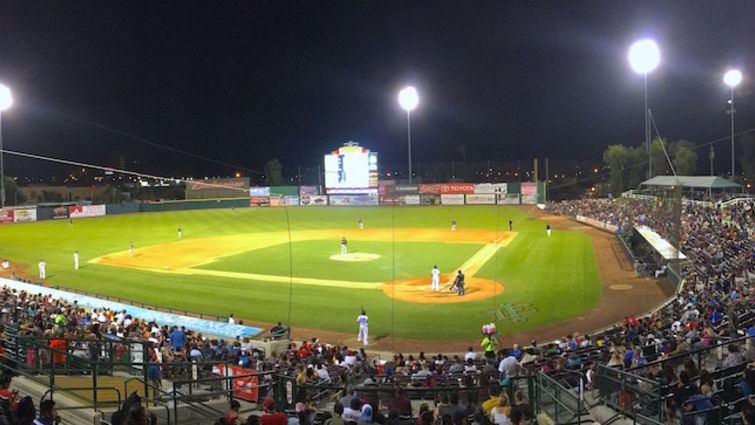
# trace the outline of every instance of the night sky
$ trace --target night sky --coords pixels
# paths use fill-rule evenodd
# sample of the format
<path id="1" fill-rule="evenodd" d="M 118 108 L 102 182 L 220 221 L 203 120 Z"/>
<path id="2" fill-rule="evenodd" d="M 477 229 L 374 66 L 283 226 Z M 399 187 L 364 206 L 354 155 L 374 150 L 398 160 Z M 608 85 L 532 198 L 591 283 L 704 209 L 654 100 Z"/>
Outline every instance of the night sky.
<path id="1" fill-rule="evenodd" d="M 464 149 L 468 160 L 598 159 L 609 143 L 639 144 L 643 138 L 643 78 L 633 73 L 626 58 L 630 43 L 641 37 L 655 37 L 661 49 L 661 66 L 649 76 L 650 103 L 661 133 L 672 141 L 683 137 L 699 145 L 730 134 L 726 106 L 729 93 L 721 78 L 728 66 L 740 67 L 746 77 L 736 92 L 738 131 L 755 127 L 755 1 L 602 2 L 559 1 L 515 2 L 407 1 L 127 2 L 0 1 L 0 81 L 12 88 L 17 104 L 3 115 L 4 148 L 116 166 L 117 155 L 126 156 L 130 170 L 169 173 L 230 174 L 235 168 L 156 149 L 118 132 L 259 171 L 266 160 L 277 156 L 286 168 L 315 165 L 342 142 L 350 139 L 381 153 L 381 163 L 406 163 L 406 116 L 395 101 L 398 90 L 408 83 L 416 86 L 422 99 L 412 114 L 413 154 L 415 161 L 460 160 Z M 7 171 L 12 174 L 37 173 L 43 164 L 6 157 Z M 716 145 L 719 168 L 729 168 L 728 141 Z M 698 169 L 707 173 L 707 148 L 703 148 Z"/>

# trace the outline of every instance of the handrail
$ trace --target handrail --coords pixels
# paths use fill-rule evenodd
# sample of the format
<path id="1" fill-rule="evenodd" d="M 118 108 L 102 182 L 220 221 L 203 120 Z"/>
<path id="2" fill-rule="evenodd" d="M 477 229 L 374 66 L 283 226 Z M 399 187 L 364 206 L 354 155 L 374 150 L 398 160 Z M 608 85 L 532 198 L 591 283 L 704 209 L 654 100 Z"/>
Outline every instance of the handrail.
<path id="1" fill-rule="evenodd" d="M 121 407 L 122 401 L 121 392 L 117 388 L 113 387 L 102 387 L 98 386 L 96 387 L 79 387 L 55 388 L 51 388 L 46 391 L 40 399 L 40 403 L 45 400 L 46 396 L 50 393 L 50 399 L 53 400 L 53 393 L 57 391 L 59 392 L 74 391 L 84 391 L 86 390 L 97 391 L 101 389 L 104 390 L 112 390 L 116 392 L 118 399 L 117 406 Z M 89 405 L 81 405 L 83 406 L 69 407 L 63 407 L 58 410 L 64 410 L 66 409 L 71 410 L 81 408 L 89 408 Z M 93 401 L 92 406 L 95 410 L 97 407 L 97 403 Z M 75 393 L 71 394 L 82 400 L 83 397 L 79 396 Z M 106 401 L 105 404 L 109 404 Z"/>
<path id="2" fill-rule="evenodd" d="M 166 394 L 170 394 L 163 390 L 147 382 L 142 379 L 137 377 L 133 377 L 124 381 L 123 385 L 124 387 L 124 394 L 128 393 L 128 383 L 135 381 L 142 384 L 147 388 L 152 388 L 154 392 L 162 392 Z M 154 406 L 158 407 L 157 398 L 150 398 L 148 394 L 145 394 L 145 396 L 141 398 L 146 401 L 148 407 L 150 400 Z M 170 410 L 167 404 L 162 405 L 166 410 L 166 417 L 167 423 L 170 423 Z"/>
<path id="3" fill-rule="evenodd" d="M 696 350 L 691 350 L 687 352 L 661 358 L 641 366 L 637 366 L 633 368 L 627 369 L 624 371 L 628 373 L 638 370 L 651 367 L 671 361 L 694 355 L 700 355 L 719 348 L 731 343 L 739 343 L 744 342 L 748 339 L 755 337 L 748 336 L 744 336 L 736 339 L 717 338 L 717 340 L 725 341 Z"/>

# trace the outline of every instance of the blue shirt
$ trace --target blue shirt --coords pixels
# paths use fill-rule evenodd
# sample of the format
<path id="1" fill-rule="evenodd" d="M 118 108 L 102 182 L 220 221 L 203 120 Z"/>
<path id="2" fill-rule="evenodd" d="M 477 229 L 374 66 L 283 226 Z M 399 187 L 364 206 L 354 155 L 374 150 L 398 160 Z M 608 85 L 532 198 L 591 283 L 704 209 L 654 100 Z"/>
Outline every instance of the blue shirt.
<path id="1" fill-rule="evenodd" d="M 170 339 L 174 350 L 183 350 L 186 338 L 185 334 L 180 330 L 178 329 L 170 333 Z"/>

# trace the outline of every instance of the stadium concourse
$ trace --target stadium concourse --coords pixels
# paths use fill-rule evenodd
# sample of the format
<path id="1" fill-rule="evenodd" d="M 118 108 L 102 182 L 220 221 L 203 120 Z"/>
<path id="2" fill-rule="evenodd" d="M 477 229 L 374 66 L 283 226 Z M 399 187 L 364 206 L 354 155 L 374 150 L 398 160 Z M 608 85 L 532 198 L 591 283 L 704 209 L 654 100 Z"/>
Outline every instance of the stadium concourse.
<path id="1" fill-rule="evenodd" d="M 257 372 L 274 371 L 278 378 L 288 376 L 299 386 L 287 417 L 274 412 L 286 407 L 267 399 L 275 394 L 271 386 L 259 385 L 263 414 L 247 413 L 246 423 L 287 423 L 305 425 L 325 422 L 325 417 L 340 414 L 344 422 L 393 424 L 414 423 L 528 423 L 541 408 L 516 380 L 541 373 L 567 387 L 579 384 L 580 376 L 589 389 L 599 387 L 596 377 L 603 366 L 630 372 L 634 379 L 646 378 L 660 386 L 662 412 L 667 423 L 689 423 L 702 415 L 731 420 L 744 416 L 749 424 L 755 422 L 755 408 L 748 402 L 755 389 L 755 348 L 747 336 L 755 334 L 755 288 L 749 288 L 754 273 L 752 231 L 755 220 L 752 200 L 732 204 L 728 209 L 689 203 L 683 209 L 681 249 L 692 261 L 684 270 L 684 282 L 678 296 L 647 317 L 628 317 L 607 331 L 581 336 L 591 328 L 565 335 L 554 342 L 530 342 L 521 346 L 497 347 L 484 354 L 479 346 L 472 346 L 467 353 L 426 354 L 422 349 L 380 360 L 360 349 L 309 339 L 292 343 L 288 351 L 278 356 L 265 357 L 242 338 L 228 341 L 186 330 L 132 318 L 127 311 L 90 310 L 58 299 L 4 289 L 0 293 L 4 308 L 2 341 L 8 370 L 11 329 L 17 339 L 31 337 L 43 340 L 50 349 L 30 350 L 22 360 L 33 368 L 64 361 L 65 356 L 83 356 L 95 362 L 103 355 L 102 345 L 107 341 L 143 340 L 148 346 L 147 365 L 152 386 L 173 378 L 171 365 L 202 361 L 226 361 Z M 668 219 L 655 201 L 622 199 L 570 201 L 553 204 L 550 213 L 585 216 L 627 228 L 639 220 L 662 233 Z M 0 391 L 0 415 L 16 424 L 18 412 L 16 397 L 5 386 Z M 434 408 L 416 407 L 416 390 L 457 388 L 456 392 L 436 398 Z M 334 407 L 323 408 L 323 395 L 337 388 L 345 390 Z M 234 404 L 233 409 L 216 423 L 242 423 Z M 624 297 L 634 303 L 635 295 L 626 291 Z M 710 354 L 710 348 L 718 348 L 710 361 L 704 354 Z M 134 409 L 133 416 L 144 415 L 144 410 Z M 8 382 L 12 374 L 6 373 L 0 382 Z M 21 314 L 9 315 L 10 308 Z"/>

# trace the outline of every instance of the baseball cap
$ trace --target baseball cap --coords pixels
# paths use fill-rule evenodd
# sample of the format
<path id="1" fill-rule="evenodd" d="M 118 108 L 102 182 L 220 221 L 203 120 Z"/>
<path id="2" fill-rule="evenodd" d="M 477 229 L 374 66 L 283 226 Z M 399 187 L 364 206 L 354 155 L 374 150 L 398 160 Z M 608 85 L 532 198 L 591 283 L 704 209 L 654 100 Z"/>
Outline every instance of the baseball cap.
<path id="1" fill-rule="evenodd" d="M 365 404 L 362 408 L 362 419 L 368 422 L 372 420 L 372 417 L 373 413 L 372 408 L 369 404 Z"/>
<path id="2" fill-rule="evenodd" d="M 269 410 L 273 410 L 275 406 L 275 403 L 273 399 L 269 397 L 264 399 L 262 405 L 263 405 L 263 409 Z"/>
<path id="3" fill-rule="evenodd" d="M 295 409 L 296 413 L 302 412 L 305 410 L 305 406 L 304 403 L 301 402 L 297 402 L 295 406 Z"/>

